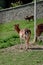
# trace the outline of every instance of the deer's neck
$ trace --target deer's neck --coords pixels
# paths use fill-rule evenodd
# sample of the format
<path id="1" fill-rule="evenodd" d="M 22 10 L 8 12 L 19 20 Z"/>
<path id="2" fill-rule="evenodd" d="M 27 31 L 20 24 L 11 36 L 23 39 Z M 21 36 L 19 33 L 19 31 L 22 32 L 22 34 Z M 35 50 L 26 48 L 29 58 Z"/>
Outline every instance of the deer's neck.
<path id="1" fill-rule="evenodd" d="M 16 30 L 19 34 L 20 31 L 20 28 L 18 26 Z"/>

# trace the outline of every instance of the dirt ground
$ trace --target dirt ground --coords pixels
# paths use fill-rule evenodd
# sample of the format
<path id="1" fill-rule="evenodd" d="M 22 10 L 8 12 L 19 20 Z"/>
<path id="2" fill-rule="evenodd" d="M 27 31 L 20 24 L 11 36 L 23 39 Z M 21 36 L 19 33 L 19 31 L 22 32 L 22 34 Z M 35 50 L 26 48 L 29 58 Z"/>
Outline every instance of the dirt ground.
<path id="1" fill-rule="evenodd" d="M 30 44 L 28 49 L 26 50 L 25 45 L 26 44 L 22 44 L 22 48 L 20 48 L 21 46 L 21 44 L 19 44 L 17 45 L 6 48 L 2 49 L 0 49 L 0 52 L 17 52 L 15 51 L 20 52 L 26 51 L 33 50 L 43 50 L 43 46 L 42 45 Z"/>

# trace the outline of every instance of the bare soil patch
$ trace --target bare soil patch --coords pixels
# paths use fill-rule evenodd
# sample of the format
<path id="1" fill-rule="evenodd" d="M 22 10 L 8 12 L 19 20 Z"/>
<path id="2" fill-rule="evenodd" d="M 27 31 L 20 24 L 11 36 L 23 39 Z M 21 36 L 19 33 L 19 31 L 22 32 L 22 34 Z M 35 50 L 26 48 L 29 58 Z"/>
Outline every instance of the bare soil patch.
<path id="1" fill-rule="evenodd" d="M 21 46 L 21 44 L 17 44 L 17 45 L 6 48 L 0 49 L 0 52 L 3 52 L 1 53 L 6 52 L 20 52 L 33 50 L 43 50 L 43 46 L 42 45 L 30 44 L 28 49 L 26 51 L 25 46 L 25 44 L 22 44 L 22 49 L 20 48 Z"/>

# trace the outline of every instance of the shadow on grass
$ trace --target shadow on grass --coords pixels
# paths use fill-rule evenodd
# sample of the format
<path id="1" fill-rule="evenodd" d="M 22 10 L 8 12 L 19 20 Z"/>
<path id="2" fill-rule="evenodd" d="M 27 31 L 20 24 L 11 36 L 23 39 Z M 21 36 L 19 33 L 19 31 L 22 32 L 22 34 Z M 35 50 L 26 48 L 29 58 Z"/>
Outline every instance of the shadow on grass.
<path id="1" fill-rule="evenodd" d="M 43 48 L 30 48 L 28 49 L 35 50 L 43 50 Z"/>

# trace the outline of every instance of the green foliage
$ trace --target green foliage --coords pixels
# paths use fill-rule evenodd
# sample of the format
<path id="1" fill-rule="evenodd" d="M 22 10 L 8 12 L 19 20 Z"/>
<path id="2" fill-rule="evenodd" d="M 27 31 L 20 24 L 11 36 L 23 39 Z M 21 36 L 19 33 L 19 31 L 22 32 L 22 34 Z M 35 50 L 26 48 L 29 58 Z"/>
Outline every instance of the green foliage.
<path id="1" fill-rule="evenodd" d="M 0 10 L 4 8 L 0 7 Z"/>
<path id="2" fill-rule="evenodd" d="M 19 1 L 15 3 L 11 3 L 11 6 L 14 7 L 21 5 L 23 3 L 19 3 L 21 2 Z"/>

